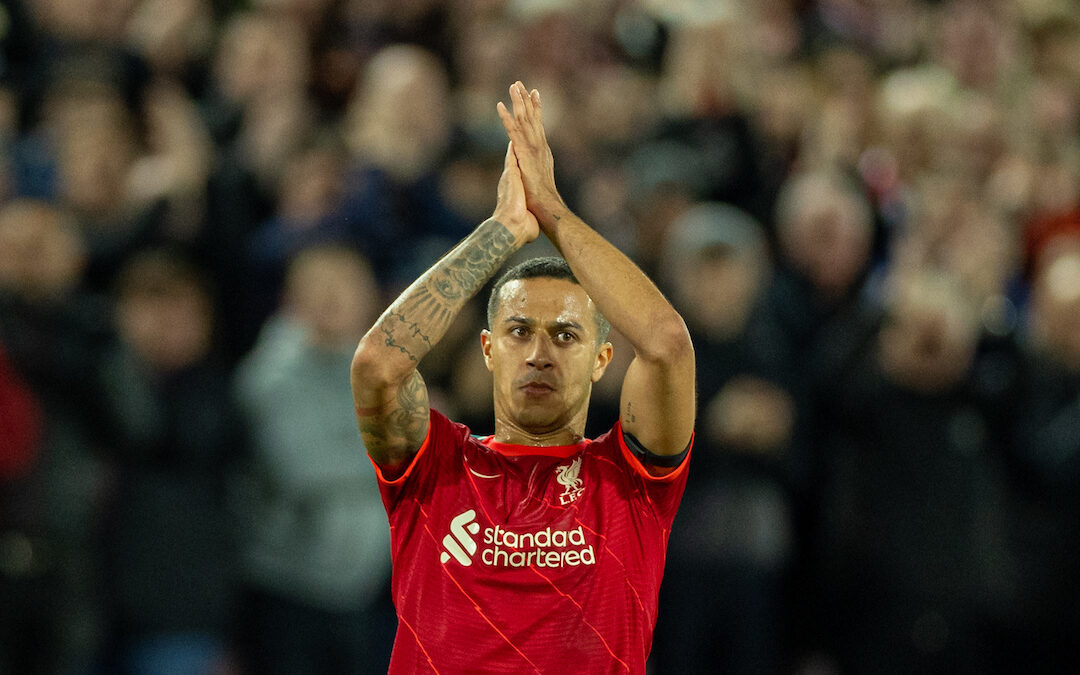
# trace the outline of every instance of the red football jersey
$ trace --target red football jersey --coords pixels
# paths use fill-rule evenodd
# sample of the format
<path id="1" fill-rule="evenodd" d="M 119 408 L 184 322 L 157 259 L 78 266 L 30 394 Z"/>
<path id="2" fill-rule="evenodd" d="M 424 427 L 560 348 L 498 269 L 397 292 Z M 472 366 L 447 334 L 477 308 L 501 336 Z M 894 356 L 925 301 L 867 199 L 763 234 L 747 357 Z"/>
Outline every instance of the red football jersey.
<path id="1" fill-rule="evenodd" d="M 560 447 L 515 446 L 473 437 L 467 428 L 432 410 L 428 436 L 403 476 L 387 482 L 376 468 L 391 529 L 393 564 L 392 592 L 399 620 L 390 673 L 534 672 L 553 673 L 644 672 L 652 636 L 669 532 L 686 483 L 687 460 L 665 477 L 652 477 L 626 446 L 619 424 L 598 439 Z"/>

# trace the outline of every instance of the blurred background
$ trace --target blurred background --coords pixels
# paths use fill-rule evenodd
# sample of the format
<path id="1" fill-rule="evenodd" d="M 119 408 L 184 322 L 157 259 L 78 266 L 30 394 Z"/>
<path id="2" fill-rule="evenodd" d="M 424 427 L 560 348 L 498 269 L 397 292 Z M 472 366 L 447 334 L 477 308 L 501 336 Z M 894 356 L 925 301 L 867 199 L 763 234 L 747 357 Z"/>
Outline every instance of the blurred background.
<path id="1" fill-rule="evenodd" d="M 0 6 L 0 674 L 384 673 L 396 624 L 388 596 L 389 550 L 386 520 L 353 418 L 347 368 L 358 337 L 400 290 L 492 211 L 506 140 L 494 107 L 517 78 L 542 91 L 559 186 L 570 206 L 654 277 L 688 321 L 698 352 L 699 424 L 687 493 L 673 531 L 651 660 L 651 673 L 1066 673 L 1080 665 L 1080 105 L 1080 3 L 1064 0 L 8 0 Z M 490 383 L 476 336 L 484 318 L 477 299 L 421 367 L 435 406 L 484 435 L 493 429 Z M 589 435 L 611 427 L 629 346 L 615 333 L 616 361 L 594 392 Z"/>

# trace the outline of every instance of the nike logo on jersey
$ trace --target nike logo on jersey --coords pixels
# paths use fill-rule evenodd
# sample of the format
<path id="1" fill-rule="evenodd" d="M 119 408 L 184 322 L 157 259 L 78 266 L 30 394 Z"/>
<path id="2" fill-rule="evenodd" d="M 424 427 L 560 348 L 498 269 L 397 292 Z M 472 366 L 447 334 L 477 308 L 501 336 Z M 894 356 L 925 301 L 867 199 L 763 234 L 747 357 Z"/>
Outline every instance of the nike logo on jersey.
<path id="1" fill-rule="evenodd" d="M 469 466 L 469 471 L 475 476 L 482 478 L 489 479 L 500 478 L 503 474 L 488 474 L 480 473 Z"/>

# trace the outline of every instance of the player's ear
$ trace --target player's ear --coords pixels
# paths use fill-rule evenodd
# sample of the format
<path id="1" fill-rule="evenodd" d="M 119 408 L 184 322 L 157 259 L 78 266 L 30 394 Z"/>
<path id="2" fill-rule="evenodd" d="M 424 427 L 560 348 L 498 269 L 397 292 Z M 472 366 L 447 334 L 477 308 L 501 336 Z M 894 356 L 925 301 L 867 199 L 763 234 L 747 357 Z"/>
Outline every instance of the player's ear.
<path id="1" fill-rule="evenodd" d="M 611 361 L 613 354 L 613 346 L 610 342 L 606 342 L 598 349 L 591 378 L 592 382 L 594 383 L 600 380 Z"/>
<path id="2" fill-rule="evenodd" d="M 485 329 L 481 331 L 480 338 L 481 344 L 485 365 L 489 371 L 493 371 L 493 366 L 491 356 L 491 349 L 492 345 L 491 334 L 489 330 Z"/>

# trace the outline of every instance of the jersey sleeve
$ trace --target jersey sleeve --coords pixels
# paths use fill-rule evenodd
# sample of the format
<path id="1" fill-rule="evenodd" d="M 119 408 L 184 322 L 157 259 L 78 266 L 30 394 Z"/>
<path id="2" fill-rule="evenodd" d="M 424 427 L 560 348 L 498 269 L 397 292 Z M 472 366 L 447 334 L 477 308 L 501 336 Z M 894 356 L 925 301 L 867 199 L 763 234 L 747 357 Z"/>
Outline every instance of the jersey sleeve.
<path id="1" fill-rule="evenodd" d="M 610 434 L 617 441 L 618 451 L 633 480 L 642 487 L 644 497 L 652 511 L 666 527 L 670 527 L 686 487 L 693 442 L 693 435 L 686 453 L 679 465 L 662 475 L 654 475 L 642 462 L 634 452 L 629 448 L 620 423 L 616 423 Z"/>

